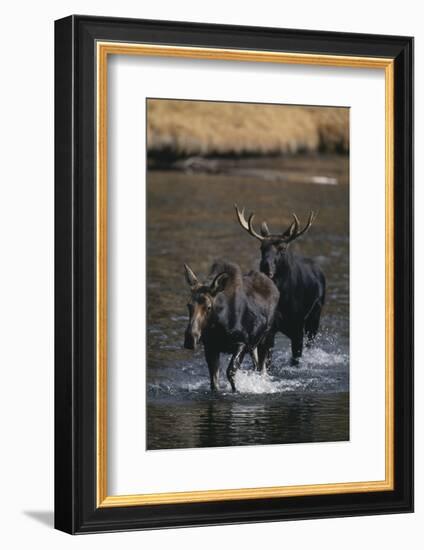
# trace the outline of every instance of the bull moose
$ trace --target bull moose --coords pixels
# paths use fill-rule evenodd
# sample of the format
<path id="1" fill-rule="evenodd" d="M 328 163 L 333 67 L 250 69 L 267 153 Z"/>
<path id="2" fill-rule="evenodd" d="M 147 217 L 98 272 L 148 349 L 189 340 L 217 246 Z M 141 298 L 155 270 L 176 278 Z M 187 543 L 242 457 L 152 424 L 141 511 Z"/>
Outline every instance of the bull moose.
<path id="1" fill-rule="evenodd" d="M 304 338 L 306 334 L 308 345 L 312 343 L 318 331 L 322 308 L 325 302 L 326 282 L 324 274 L 316 263 L 311 259 L 293 253 L 290 249 L 290 244 L 306 233 L 313 223 L 316 217 L 315 213 L 311 211 L 306 225 L 301 229 L 298 217 L 293 212 L 293 221 L 282 234 L 271 234 L 265 221 L 261 224 L 260 235 L 253 227 L 254 213 L 252 213 L 246 221 L 244 209 L 240 210 L 234 205 L 238 221 L 243 229 L 260 241 L 261 245 L 260 249 L 261 253 L 260 270 L 274 281 L 280 293 L 280 298 L 275 323 L 275 332 L 279 331 L 286 335 L 291 341 L 292 363 L 296 365 L 302 355 Z"/>
<path id="2" fill-rule="evenodd" d="M 206 360 L 209 370 L 211 391 L 218 390 L 218 382 L 221 353 L 227 353 L 232 355 L 226 374 L 233 392 L 236 391 L 235 374 L 247 352 L 251 355 L 254 366 L 263 373 L 266 368 L 266 360 L 269 355 L 270 336 L 279 299 L 278 289 L 270 279 L 263 274 L 255 271 L 242 275 L 240 268 L 237 264 L 224 261 L 215 261 L 210 272 L 210 283 L 200 283 L 196 275 L 188 265 L 184 264 L 186 280 L 191 289 L 191 298 L 188 304 L 189 320 L 185 333 L 184 348 L 195 350 L 199 342 L 203 342 Z"/>

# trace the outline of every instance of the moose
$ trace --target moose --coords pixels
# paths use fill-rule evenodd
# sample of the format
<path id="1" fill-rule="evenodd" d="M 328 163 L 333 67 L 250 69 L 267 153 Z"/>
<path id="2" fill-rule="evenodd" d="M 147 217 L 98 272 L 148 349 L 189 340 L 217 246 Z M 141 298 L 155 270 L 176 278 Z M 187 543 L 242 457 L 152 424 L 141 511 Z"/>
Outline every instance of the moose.
<path id="1" fill-rule="evenodd" d="M 246 275 L 242 275 L 240 268 L 237 264 L 221 260 L 213 263 L 210 273 L 211 282 L 201 283 L 191 268 L 185 264 L 185 277 L 192 293 L 188 304 L 189 320 L 185 333 L 184 348 L 195 350 L 199 342 L 203 342 L 206 361 L 209 369 L 211 391 L 218 391 L 220 353 L 232 354 L 226 373 L 233 392 L 236 392 L 235 375 L 237 370 L 243 362 L 244 356 L 248 352 L 256 369 L 262 372 L 266 370 L 266 360 L 269 354 L 269 345 L 273 340 L 271 330 L 273 326 L 275 313 L 279 302 L 279 291 L 270 278 L 256 271 L 252 271 Z"/>
<path id="2" fill-rule="evenodd" d="M 254 213 L 252 213 L 246 221 L 244 207 L 241 211 L 234 204 L 238 222 L 244 230 L 261 242 L 261 250 L 260 271 L 274 281 L 280 293 L 278 308 L 275 320 L 274 333 L 281 332 L 291 340 L 292 364 L 297 365 L 303 351 L 304 336 L 307 336 L 307 345 L 311 345 L 318 331 L 321 313 L 325 301 L 326 283 L 325 276 L 319 267 L 312 259 L 303 257 L 293 253 L 289 245 L 306 233 L 314 222 L 316 215 L 312 210 L 306 225 L 301 229 L 298 217 L 293 212 L 293 221 L 282 234 L 271 234 L 266 221 L 261 224 L 260 235 L 253 227 Z M 272 341 L 268 349 L 272 348 Z"/>

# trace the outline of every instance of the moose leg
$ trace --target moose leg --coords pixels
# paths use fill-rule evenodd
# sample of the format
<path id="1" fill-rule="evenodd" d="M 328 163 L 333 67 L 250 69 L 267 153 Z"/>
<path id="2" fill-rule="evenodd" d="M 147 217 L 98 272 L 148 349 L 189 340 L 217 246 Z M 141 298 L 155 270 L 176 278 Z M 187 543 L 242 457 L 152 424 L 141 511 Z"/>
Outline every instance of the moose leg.
<path id="1" fill-rule="evenodd" d="M 235 374 L 241 363 L 245 354 L 245 344 L 237 344 L 237 351 L 233 355 L 230 361 L 229 365 L 227 369 L 227 377 L 230 383 L 233 392 L 237 391 L 236 390 L 234 378 L 235 378 Z"/>
<path id="2" fill-rule="evenodd" d="M 272 349 L 274 346 L 274 334 L 268 334 L 259 345 L 258 348 L 259 369 L 262 375 L 266 373 L 271 364 L 272 358 Z"/>
<path id="3" fill-rule="evenodd" d="M 305 332 L 307 337 L 306 346 L 309 347 L 314 343 L 315 338 L 318 331 L 321 313 L 321 308 L 320 304 L 316 304 L 308 317 L 305 322 Z"/>
<path id="4" fill-rule="evenodd" d="M 218 391 L 219 385 L 219 378 L 220 356 L 220 352 L 214 349 L 206 348 L 205 346 L 205 355 L 208 366 L 210 377 L 210 386 L 212 392 Z"/>
<path id="5" fill-rule="evenodd" d="M 252 362 L 255 370 L 259 371 L 260 370 L 259 361 L 258 348 L 256 347 L 252 349 L 250 354 L 251 356 Z"/>
<path id="6" fill-rule="evenodd" d="M 299 360 L 302 355 L 303 347 L 303 328 L 302 330 L 298 332 L 294 335 L 291 338 L 291 347 L 292 353 L 291 364 L 293 365 L 297 365 L 299 364 Z"/>

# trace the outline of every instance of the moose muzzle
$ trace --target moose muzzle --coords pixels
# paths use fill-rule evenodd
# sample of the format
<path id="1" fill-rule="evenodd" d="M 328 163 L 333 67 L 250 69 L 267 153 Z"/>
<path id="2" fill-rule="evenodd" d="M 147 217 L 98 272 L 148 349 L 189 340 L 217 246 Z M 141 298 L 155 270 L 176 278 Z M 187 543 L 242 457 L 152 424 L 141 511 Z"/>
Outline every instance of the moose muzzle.
<path id="1" fill-rule="evenodd" d="M 191 326 L 189 326 L 186 331 L 185 333 L 184 344 L 184 348 L 192 350 L 196 350 L 200 339 L 200 334 L 192 330 Z"/>

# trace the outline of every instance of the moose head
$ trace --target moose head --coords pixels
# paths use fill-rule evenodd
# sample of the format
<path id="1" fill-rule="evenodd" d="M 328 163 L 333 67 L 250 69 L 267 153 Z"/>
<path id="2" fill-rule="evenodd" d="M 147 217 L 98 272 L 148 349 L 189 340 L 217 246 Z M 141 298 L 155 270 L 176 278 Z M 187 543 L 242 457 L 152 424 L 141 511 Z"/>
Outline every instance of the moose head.
<path id="1" fill-rule="evenodd" d="M 301 230 L 299 218 L 293 213 L 293 221 L 283 233 L 279 234 L 271 234 L 266 222 L 261 223 L 260 234 L 253 228 L 254 213 L 251 213 L 246 221 L 244 208 L 240 211 L 237 205 L 234 205 L 238 221 L 243 229 L 261 242 L 261 255 L 260 270 L 272 279 L 274 278 L 279 260 L 286 251 L 289 245 L 307 232 L 316 218 L 316 213 L 311 211 L 306 225 Z"/>
<path id="2" fill-rule="evenodd" d="M 203 284 L 199 282 L 197 276 L 187 264 L 184 264 L 185 273 L 185 277 L 191 291 L 190 300 L 187 305 L 189 313 L 189 321 L 185 334 L 184 347 L 192 350 L 196 349 L 204 330 L 207 326 L 213 314 L 213 307 L 215 298 L 219 292 L 223 291 L 229 276 L 226 272 L 222 272 L 216 275 L 211 284 Z"/>

